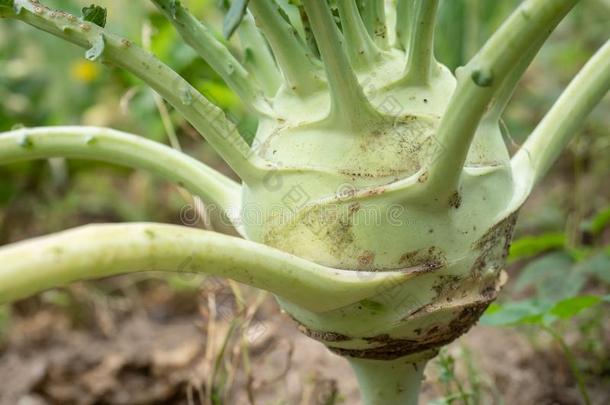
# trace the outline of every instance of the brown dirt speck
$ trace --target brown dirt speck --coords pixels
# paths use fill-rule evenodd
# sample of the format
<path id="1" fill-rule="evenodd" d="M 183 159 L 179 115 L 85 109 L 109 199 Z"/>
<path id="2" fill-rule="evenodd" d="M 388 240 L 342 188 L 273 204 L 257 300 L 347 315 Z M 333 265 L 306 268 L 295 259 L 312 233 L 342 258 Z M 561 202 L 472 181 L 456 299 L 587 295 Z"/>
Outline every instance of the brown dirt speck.
<path id="1" fill-rule="evenodd" d="M 359 211 L 361 207 L 360 203 L 357 202 L 355 203 L 350 204 L 349 209 L 349 213 L 352 214 L 353 214 Z"/>
<path id="2" fill-rule="evenodd" d="M 307 336 L 319 341 L 330 342 L 339 342 L 348 341 L 352 339 L 348 336 L 337 333 L 325 331 L 318 331 L 310 329 L 300 324 L 299 329 L 300 331 Z"/>
<path id="3" fill-rule="evenodd" d="M 361 266 L 369 266 L 374 262 L 375 254 L 375 253 L 371 251 L 367 251 L 362 254 L 362 255 L 358 257 L 358 261 Z"/>
<path id="4" fill-rule="evenodd" d="M 441 267 L 447 261 L 444 255 L 435 245 L 427 248 L 417 250 L 404 253 L 399 259 L 399 265 L 406 267 L 424 266 L 428 270 L 433 270 Z"/>
<path id="5" fill-rule="evenodd" d="M 456 190 L 451 196 L 449 200 L 449 206 L 456 209 L 460 207 L 462 202 L 462 198 L 460 194 Z"/>

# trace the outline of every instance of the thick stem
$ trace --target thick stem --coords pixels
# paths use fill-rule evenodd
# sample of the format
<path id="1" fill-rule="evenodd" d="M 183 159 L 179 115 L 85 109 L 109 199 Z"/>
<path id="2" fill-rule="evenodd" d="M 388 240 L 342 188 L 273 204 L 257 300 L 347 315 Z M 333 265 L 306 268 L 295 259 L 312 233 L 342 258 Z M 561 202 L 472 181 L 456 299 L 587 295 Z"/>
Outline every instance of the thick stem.
<path id="1" fill-rule="evenodd" d="M 531 44 L 518 61 L 498 89 L 495 97 L 489 110 L 486 115 L 486 118 L 496 123 L 500 120 L 518 85 L 527 69 L 546 41 L 546 37 L 540 37 L 538 40 Z"/>
<path id="2" fill-rule="evenodd" d="M 414 24 L 414 21 L 417 9 L 417 4 L 422 0 L 398 0 L 396 7 L 396 47 L 404 50 L 408 52 Z"/>
<path id="3" fill-rule="evenodd" d="M 596 53 L 577 75 L 527 140 L 513 159 L 512 166 L 529 167 L 533 176 L 532 183 L 540 180 L 573 137 L 578 133 L 577 128 L 581 127 L 583 121 L 610 89 L 610 41 L 607 41 L 603 47 Z"/>
<path id="4" fill-rule="evenodd" d="M 349 362 L 357 377 L 363 405 L 417 405 L 425 367 L 427 360 L 415 362 L 409 359 L 383 360 L 376 360 L 348 358 Z"/>
<path id="5" fill-rule="evenodd" d="M 325 1 L 313 0 L 302 0 L 308 16 L 324 63 L 331 92 L 331 104 L 330 119 L 345 128 L 361 128 L 371 122 L 378 114 L 374 111 L 365 95 L 351 66 L 341 42 L 339 31 L 333 20 L 329 7 Z"/>
<path id="6" fill-rule="evenodd" d="M 0 8 L 0 16 L 18 19 L 39 29 L 89 50 L 86 55 L 93 59 L 103 59 L 127 70 L 145 82 L 165 99 L 189 121 L 208 141 L 212 146 L 243 180 L 264 176 L 264 162 L 259 161 L 237 130 L 236 126 L 228 120 L 222 110 L 209 101 L 177 73 L 152 55 L 128 40 L 110 33 L 96 25 L 82 20 L 65 12 L 52 10 L 40 4 L 26 0 L 15 0 L 15 9 Z"/>
<path id="7" fill-rule="evenodd" d="M 468 60 L 474 56 L 480 47 L 479 39 L 481 35 L 481 23 L 482 19 L 481 14 L 481 0 L 472 0 L 468 3 L 466 3 L 464 21 L 465 27 L 463 53 L 463 60 Z"/>
<path id="8" fill-rule="evenodd" d="M 352 65 L 357 69 L 361 68 L 364 69 L 372 67 L 379 55 L 379 50 L 368 33 L 360 15 L 356 4 L 356 0 L 342 0 L 337 3 L 341 21 L 345 43 Z"/>
<path id="9" fill-rule="evenodd" d="M 218 41 L 210 29 L 198 20 L 179 2 L 167 0 L 152 0 L 174 26 L 186 43 L 216 71 L 233 91 L 237 93 L 247 106 L 263 113 L 268 112 L 268 107 L 261 98 L 261 93 L 247 71 L 231 53 L 224 44 Z"/>
<path id="10" fill-rule="evenodd" d="M 256 23 L 261 29 L 269 42 L 278 63 L 290 88 L 297 94 L 304 96 L 320 90 L 323 86 L 323 82 L 318 76 L 320 69 L 314 62 L 313 56 L 306 48 L 295 29 L 281 16 L 279 7 L 274 0 L 251 0 L 249 4 L 250 10 L 254 16 Z"/>
<path id="11" fill-rule="evenodd" d="M 385 9 L 385 0 L 367 0 L 362 3 L 361 13 L 363 21 L 370 35 L 378 46 L 383 49 L 387 49 L 389 44 L 387 32 Z"/>
<path id="12" fill-rule="evenodd" d="M 47 289 L 66 285 L 76 281 L 144 271 L 162 271 L 184 273 L 204 273 L 225 277 L 269 291 L 305 309 L 316 312 L 328 311 L 343 307 L 394 287 L 410 278 L 402 272 L 364 273 L 325 267 L 267 246 L 237 238 L 183 226 L 147 223 L 91 225 L 6 246 L 0 247 L 0 303 L 16 300 Z"/>
<path id="13" fill-rule="evenodd" d="M 407 63 L 405 71 L 405 82 L 411 85 L 419 85 L 424 86 L 429 83 L 431 70 L 436 61 L 434 57 L 434 35 L 436 24 L 436 18 L 439 0 L 426 0 L 418 3 L 415 20 L 413 23 L 413 28 L 407 52 Z"/>
<path id="14" fill-rule="evenodd" d="M 261 85 L 265 93 L 269 97 L 273 97 L 281 86 L 282 82 L 281 75 L 266 40 L 256 26 L 253 17 L 248 13 L 243 19 L 238 28 L 238 34 L 245 54 L 244 61 L 245 66 L 251 71 Z"/>
<path id="15" fill-rule="evenodd" d="M 239 206 L 241 188 L 238 184 L 211 168 L 187 155 L 162 144 L 137 136 L 105 128 L 87 127 L 41 127 L 29 129 L 20 129 L 0 134 L 0 165 L 35 159 L 58 157 L 88 159 L 113 163 L 133 168 L 143 169 L 159 175 L 184 187 L 207 203 L 213 203 L 223 210 L 234 209 Z"/>
<path id="16" fill-rule="evenodd" d="M 473 137 L 490 102 L 505 79 L 530 45 L 548 37 L 554 28 L 579 0 L 526 0 L 519 7 L 490 39 L 468 65 L 458 71 L 458 86 L 444 115 L 437 133 L 437 140 L 440 146 L 436 156 L 431 156 L 433 163 L 428 172 L 428 180 L 419 188 L 421 193 L 429 198 L 430 194 L 436 195 L 439 202 L 443 203 L 456 191 L 462 171 Z"/>

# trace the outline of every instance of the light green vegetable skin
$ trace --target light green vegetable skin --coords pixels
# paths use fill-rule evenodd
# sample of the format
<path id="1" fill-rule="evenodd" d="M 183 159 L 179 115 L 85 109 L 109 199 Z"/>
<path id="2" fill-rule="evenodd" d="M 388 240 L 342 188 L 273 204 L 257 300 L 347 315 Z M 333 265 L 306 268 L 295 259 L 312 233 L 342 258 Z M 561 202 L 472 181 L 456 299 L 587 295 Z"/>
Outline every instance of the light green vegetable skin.
<path id="1" fill-rule="evenodd" d="M 24 22 L 87 49 L 86 58 L 120 66 L 146 82 L 179 111 L 201 134 L 243 180 L 241 186 L 184 154 L 143 138 L 103 128 L 69 127 L 22 129 L 0 134 L 0 163 L 59 156 L 100 160 L 148 170 L 179 184 L 222 213 L 246 240 L 204 231 L 160 224 L 94 225 L 0 248 L 0 301 L 10 301 L 77 280 L 145 270 L 190 271 L 216 274 L 274 292 L 283 308 L 302 326 L 302 330 L 351 362 L 359 380 L 364 404 L 416 404 L 425 363 L 443 346 L 467 331 L 495 298 L 506 277 L 502 271 L 518 211 L 537 180 L 541 178 L 610 87 L 610 43 L 606 43 L 577 76 L 514 157 L 508 155 L 498 122 L 521 76 L 551 32 L 578 0 L 525 0 L 469 62 L 454 74 L 435 60 L 433 50 L 437 0 L 363 0 L 318 1 L 252 0 L 235 2 L 224 32 L 237 31 L 243 55 L 235 57 L 211 30 L 189 13 L 178 0 L 153 0 L 192 48 L 213 67 L 260 121 L 253 144 L 249 146 L 223 112 L 166 65 L 130 41 L 107 32 L 101 19 L 86 21 L 29 0 L 0 0 L 0 16 Z"/>

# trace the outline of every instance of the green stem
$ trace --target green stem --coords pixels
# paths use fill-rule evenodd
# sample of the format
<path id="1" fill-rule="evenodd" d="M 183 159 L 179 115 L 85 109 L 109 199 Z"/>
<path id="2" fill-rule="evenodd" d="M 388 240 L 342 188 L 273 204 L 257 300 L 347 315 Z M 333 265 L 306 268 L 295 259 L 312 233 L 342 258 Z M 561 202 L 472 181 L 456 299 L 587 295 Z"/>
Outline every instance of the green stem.
<path id="1" fill-rule="evenodd" d="M 216 233 L 182 226 L 148 223 L 91 225 L 6 246 L 0 247 L 0 303 L 20 299 L 50 288 L 63 286 L 76 281 L 144 271 L 160 271 L 209 274 L 227 278 L 269 291 L 307 310 L 317 312 L 329 311 L 349 305 L 393 287 L 409 279 L 403 272 L 366 273 L 328 268 L 264 245 Z"/>
<path id="2" fill-rule="evenodd" d="M 436 23 L 436 18 L 439 0 L 426 0 L 418 3 L 415 20 L 413 23 L 413 31 L 409 39 L 410 41 L 408 48 L 407 61 L 405 72 L 406 75 L 405 80 L 408 84 L 425 86 L 429 84 L 431 69 L 436 62 L 434 55 L 434 35 Z"/>
<path id="3" fill-rule="evenodd" d="M 238 29 L 238 33 L 245 55 L 244 64 L 254 75 L 263 88 L 265 94 L 269 97 L 273 97 L 281 86 L 282 82 L 281 76 L 267 42 L 255 25 L 253 17 L 248 13 L 243 19 Z"/>
<path id="4" fill-rule="evenodd" d="M 414 362 L 408 359 L 384 360 L 376 360 L 347 358 L 357 377 L 363 405 L 417 405 L 426 361 Z"/>
<path id="5" fill-rule="evenodd" d="M 389 44 L 387 32 L 385 9 L 385 0 L 367 0 L 362 3 L 361 13 L 363 21 L 371 37 L 378 46 L 382 49 L 387 49 Z"/>
<path id="6" fill-rule="evenodd" d="M 517 87 L 525 72 L 546 41 L 546 36 L 542 36 L 537 40 L 526 50 L 498 89 L 495 97 L 486 116 L 490 121 L 497 123 L 501 118 Z"/>
<path id="7" fill-rule="evenodd" d="M 317 91 L 323 87 L 323 81 L 318 77 L 319 67 L 314 62 L 313 56 L 309 52 L 293 27 L 281 16 L 279 7 L 274 0 L 251 0 L 249 6 L 258 26 L 262 29 L 268 40 L 289 87 L 297 94 L 305 96 Z"/>
<path id="8" fill-rule="evenodd" d="M 239 206 L 241 188 L 238 184 L 221 174 L 187 155 L 162 144 L 137 136 L 105 128 L 89 127 L 41 127 L 29 129 L 20 129 L 0 134 L 0 165 L 35 159 L 61 157 L 97 160 L 150 171 L 182 186 L 208 203 L 213 203 L 226 210 Z"/>
<path id="9" fill-rule="evenodd" d="M 364 93 L 353 70 L 350 65 L 341 40 L 339 31 L 334 21 L 327 3 L 319 0 L 302 0 L 308 16 L 324 63 L 331 91 L 331 106 L 330 117 L 331 121 L 336 120 L 343 128 L 361 128 L 365 125 L 370 125 L 370 123 L 378 114 L 374 111 Z"/>
<path id="10" fill-rule="evenodd" d="M 412 38 L 415 17 L 418 7 L 418 3 L 422 0 L 398 0 L 396 8 L 396 46 L 400 49 L 404 50 L 408 52 L 411 36 Z"/>
<path id="11" fill-rule="evenodd" d="M 214 105 L 179 75 L 152 55 L 130 41 L 110 33 L 98 26 L 84 21 L 62 11 L 54 11 L 38 3 L 33 3 L 27 0 L 15 0 L 15 11 L 0 7 L 0 16 L 15 18 L 46 32 L 85 48 L 90 48 L 89 57 L 98 56 L 123 68 L 141 79 L 156 91 L 187 119 L 208 141 L 221 156 L 243 180 L 264 176 L 263 162 L 259 162 L 237 130 L 234 124 L 228 120 L 221 109 Z"/>
<path id="12" fill-rule="evenodd" d="M 210 29 L 193 16 L 180 2 L 168 0 L 151 0 L 174 26 L 186 43 L 216 71 L 233 91 L 250 107 L 260 112 L 268 112 L 268 107 L 261 98 L 261 94 L 248 72 L 223 44 L 217 39 Z"/>
<path id="13" fill-rule="evenodd" d="M 458 85 L 440 124 L 437 134 L 437 140 L 440 146 L 436 156 L 431 157 L 434 163 L 430 167 L 427 181 L 421 185 L 420 193 L 429 197 L 430 193 L 436 195 L 439 201 L 443 202 L 453 194 L 457 188 L 462 171 L 473 137 L 488 106 L 503 81 L 531 44 L 550 35 L 554 28 L 579 0 L 526 0 L 519 7 L 490 39 L 476 56 L 463 68 L 458 71 Z"/>
<path id="14" fill-rule="evenodd" d="M 167 139 L 172 148 L 179 151 L 183 151 L 181 146 L 175 129 L 173 124 L 167 107 L 162 97 L 157 94 L 159 93 L 152 92 L 153 97 L 163 125 Z"/>
<path id="15" fill-rule="evenodd" d="M 574 354 L 561 335 L 552 328 L 548 326 L 543 325 L 542 328 L 557 342 L 565 356 L 573 375 L 577 382 L 577 385 L 583 399 L 584 405 L 591 405 L 591 400 L 589 396 L 588 392 L 586 388 L 586 383 L 585 379 L 580 370 L 576 362 Z"/>
<path id="16" fill-rule="evenodd" d="M 306 34 L 306 28 L 305 26 L 306 22 L 302 18 L 302 6 L 299 1 L 295 2 L 294 0 L 274 0 L 281 11 L 282 9 L 282 16 L 287 20 L 298 35 L 298 36 L 306 45 L 307 49 L 313 52 L 314 55 L 318 55 L 317 47 L 311 47 L 308 41 L 308 34 Z"/>
<path id="17" fill-rule="evenodd" d="M 480 47 L 479 43 L 479 39 L 481 35 L 481 23 L 482 19 L 481 14 L 481 7 L 480 0 L 472 0 L 465 4 L 465 24 L 464 31 L 465 29 L 464 40 L 465 43 L 464 48 L 463 60 L 468 60 L 474 56 Z"/>
<path id="18" fill-rule="evenodd" d="M 539 181 L 558 157 L 563 149 L 577 133 L 577 129 L 582 126 L 582 122 L 593 109 L 608 92 L 610 88 L 610 41 L 607 41 L 576 76 L 554 105 L 513 158 L 512 166 L 529 167 L 533 177 L 532 182 Z"/>
<path id="19" fill-rule="evenodd" d="M 208 141 L 212 146 L 242 179 L 246 180 L 264 175 L 263 162 L 259 162 L 237 130 L 236 126 L 228 120 L 222 110 L 210 102 L 177 73 L 152 55 L 128 40 L 110 33 L 98 26 L 81 20 L 65 12 L 52 10 L 39 3 L 33 3 L 27 0 L 15 0 L 15 9 L 0 8 L 0 16 L 18 19 L 39 29 L 82 47 L 90 49 L 88 56 L 94 58 L 99 57 L 106 61 L 110 61 L 135 75 L 156 91 L 187 119 Z"/>
<path id="20" fill-rule="evenodd" d="M 341 21 L 346 48 L 349 54 L 350 60 L 352 64 L 356 69 L 361 68 L 363 69 L 370 68 L 378 58 L 380 52 L 368 33 L 360 15 L 356 4 L 356 0 L 342 0 L 337 3 Z"/>

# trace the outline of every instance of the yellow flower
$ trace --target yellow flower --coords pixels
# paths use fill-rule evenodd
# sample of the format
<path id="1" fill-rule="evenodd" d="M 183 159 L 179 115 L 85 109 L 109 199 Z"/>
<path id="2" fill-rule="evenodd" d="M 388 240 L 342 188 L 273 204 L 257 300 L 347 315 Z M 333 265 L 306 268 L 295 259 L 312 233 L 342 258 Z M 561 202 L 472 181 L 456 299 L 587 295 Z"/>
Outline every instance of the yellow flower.
<path id="1" fill-rule="evenodd" d="M 86 60 L 80 60 L 72 64 L 71 69 L 71 74 L 72 78 L 82 82 L 88 83 L 94 80 L 99 76 L 100 72 L 98 65 L 90 61 Z"/>

